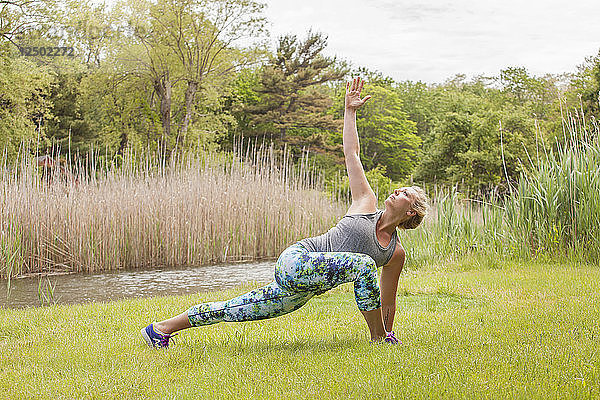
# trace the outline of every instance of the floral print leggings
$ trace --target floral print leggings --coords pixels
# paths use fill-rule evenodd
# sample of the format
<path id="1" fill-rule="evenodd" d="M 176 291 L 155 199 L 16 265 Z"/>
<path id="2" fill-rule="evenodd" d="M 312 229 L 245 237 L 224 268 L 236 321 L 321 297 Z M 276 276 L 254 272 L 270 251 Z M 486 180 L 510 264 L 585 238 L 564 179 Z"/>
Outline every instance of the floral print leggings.
<path id="1" fill-rule="evenodd" d="M 247 321 L 271 318 L 286 314 L 299 308 L 315 295 L 323 293 L 343 283 L 354 282 L 355 297 L 359 310 L 370 311 L 380 307 L 380 292 L 377 280 L 377 268 L 372 258 L 364 254 L 344 252 L 310 252 L 299 242 L 285 249 L 276 262 L 275 271 L 275 281 L 267 285 L 235 298 L 225 301 L 212 302 L 195 305 L 188 310 L 188 317 L 192 326 L 208 325 L 224 321 Z"/>

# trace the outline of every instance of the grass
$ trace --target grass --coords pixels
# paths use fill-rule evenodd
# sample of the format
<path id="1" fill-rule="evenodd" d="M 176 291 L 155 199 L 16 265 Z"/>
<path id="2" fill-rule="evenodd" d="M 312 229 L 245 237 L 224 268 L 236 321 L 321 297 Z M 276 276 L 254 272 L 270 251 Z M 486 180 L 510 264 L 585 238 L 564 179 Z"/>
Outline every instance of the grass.
<path id="1" fill-rule="evenodd" d="M 198 302 L 221 299 L 239 294 L 253 285 L 224 292 L 69 306 L 55 306 L 17 310 L 0 310 L 0 398 L 306 398 L 598 398 L 600 394 L 600 358 L 598 351 L 600 304 L 600 271 L 594 266 L 538 263 L 505 263 L 494 269 L 483 268 L 467 259 L 461 263 L 406 271 L 400 279 L 395 329 L 404 344 L 400 346 L 368 344 L 366 326 L 354 305 L 352 285 L 345 285 L 316 298 L 294 313 L 272 320 L 244 323 L 225 323 L 181 332 L 172 348 L 161 352 L 145 347 L 137 332 L 151 320 L 165 318 Z"/>

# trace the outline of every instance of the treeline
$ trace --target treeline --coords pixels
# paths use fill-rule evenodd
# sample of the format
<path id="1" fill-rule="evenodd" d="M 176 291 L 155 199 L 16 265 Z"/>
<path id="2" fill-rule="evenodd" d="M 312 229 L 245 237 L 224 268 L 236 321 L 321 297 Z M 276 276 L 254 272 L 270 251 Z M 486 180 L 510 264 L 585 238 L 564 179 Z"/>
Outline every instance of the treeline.
<path id="1" fill-rule="evenodd" d="M 168 156 L 179 152 L 228 151 L 241 137 L 284 145 L 298 156 L 305 149 L 332 184 L 343 189 L 343 154 L 341 150 L 344 80 L 358 73 L 368 81 L 364 92 L 374 97 L 359 113 L 362 159 L 371 182 L 385 193 L 392 182 L 416 181 L 424 184 L 457 185 L 475 194 L 506 187 L 506 180 L 516 180 L 537 153 L 563 141 L 562 113 L 571 108 L 588 116 L 599 116 L 600 54 L 587 58 L 576 71 L 559 75 L 534 76 L 522 67 L 508 67 L 492 77 L 481 76 L 470 79 L 460 75 L 439 84 L 395 80 L 340 59 L 323 56 L 328 41 L 323 33 L 308 32 L 305 37 L 284 36 L 277 39 L 275 50 L 270 50 L 263 4 L 249 0 L 134 0 L 117 2 L 113 7 L 71 0 L 0 0 L 0 144 L 9 160 L 15 158 L 23 141 L 35 142 L 42 153 L 51 148 L 76 156 L 94 149 L 105 155 L 105 160 L 118 163 L 126 152 L 153 153 Z"/>

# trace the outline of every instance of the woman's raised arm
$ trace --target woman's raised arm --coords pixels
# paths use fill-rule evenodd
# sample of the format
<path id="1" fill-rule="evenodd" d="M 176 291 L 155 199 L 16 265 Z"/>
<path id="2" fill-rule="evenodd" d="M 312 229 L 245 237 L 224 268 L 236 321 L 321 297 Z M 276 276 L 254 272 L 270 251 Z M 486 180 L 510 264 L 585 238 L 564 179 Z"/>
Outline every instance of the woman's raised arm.
<path id="1" fill-rule="evenodd" d="M 368 95 L 362 99 L 360 97 L 364 82 L 361 78 L 355 78 L 351 83 L 347 82 L 346 86 L 345 105 L 343 136 L 343 146 L 352 199 L 352 203 L 347 214 L 376 212 L 377 200 L 375 195 L 366 178 L 365 173 L 360 158 L 360 150 L 358 134 L 356 124 L 356 110 L 372 97 Z"/>

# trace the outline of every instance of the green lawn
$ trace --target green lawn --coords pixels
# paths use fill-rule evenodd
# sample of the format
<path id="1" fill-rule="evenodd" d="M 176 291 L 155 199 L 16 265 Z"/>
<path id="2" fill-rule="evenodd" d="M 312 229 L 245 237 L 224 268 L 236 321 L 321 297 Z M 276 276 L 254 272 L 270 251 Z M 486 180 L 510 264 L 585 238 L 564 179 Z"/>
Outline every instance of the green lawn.
<path id="1" fill-rule="evenodd" d="M 538 264 L 517 265 L 507 264 L 500 269 L 470 269 L 467 264 L 405 272 L 400 282 L 395 329 L 404 345 L 369 345 L 366 327 L 355 305 L 351 285 L 346 285 L 310 301 L 306 306 L 289 315 L 272 320 L 247 323 L 221 324 L 184 331 L 175 338 L 175 345 L 167 350 L 152 350 L 143 343 L 138 331 L 149 322 L 179 313 L 192 304 L 237 295 L 245 289 L 180 297 L 129 300 L 102 304 L 59 306 L 21 310 L 0 310 L 0 397 L 9 398 L 284 398 L 317 398 L 321 399 L 376 398 L 600 398 L 600 272 L 597 267 Z"/>

